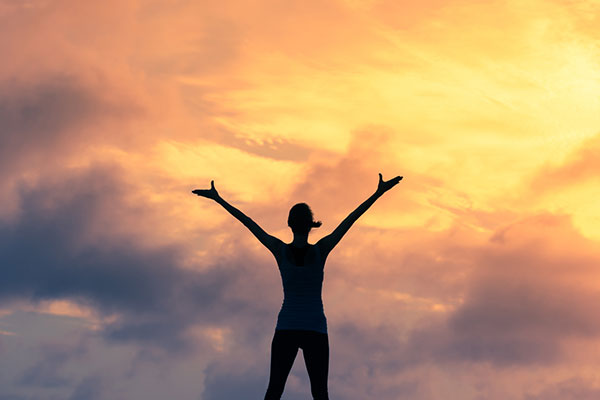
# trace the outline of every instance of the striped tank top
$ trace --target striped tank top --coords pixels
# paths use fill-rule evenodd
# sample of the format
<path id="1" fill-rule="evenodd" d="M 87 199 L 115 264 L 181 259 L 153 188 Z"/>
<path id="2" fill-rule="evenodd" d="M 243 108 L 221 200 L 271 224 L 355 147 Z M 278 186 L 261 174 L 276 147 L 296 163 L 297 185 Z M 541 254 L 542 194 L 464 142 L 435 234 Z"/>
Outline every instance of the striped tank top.
<path id="1" fill-rule="evenodd" d="M 282 306 L 278 316 L 276 330 L 287 329 L 308 330 L 327 333 L 327 324 L 322 301 L 322 288 L 324 273 L 324 261 L 317 246 L 309 244 L 302 265 L 296 265 L 293 261 L 291 245 L 283 244 L 280 250 L 277 261 L 283 284 L 284 298 Z"/>

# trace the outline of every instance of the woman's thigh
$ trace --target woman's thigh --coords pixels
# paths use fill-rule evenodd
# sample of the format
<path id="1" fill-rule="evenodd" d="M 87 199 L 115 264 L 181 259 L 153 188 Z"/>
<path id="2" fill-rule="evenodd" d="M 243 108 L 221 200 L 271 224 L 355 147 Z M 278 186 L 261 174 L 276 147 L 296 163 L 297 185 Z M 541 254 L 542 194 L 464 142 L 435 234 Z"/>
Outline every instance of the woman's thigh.
<path id="1" fill-rule="evenodd" d="M 322 333 L 309 331 L 305 333 L 304 337 L 301 344 L 305 362 L 311 385 L 311 390 L 312 394 L 315 399 L 327 399 L 327 384 L 328 374 L 329 352 L 328 335 Z"/>
<path id="2" fill-rule="evenodd" d="M 293 364 L 299 348 L 298 339 L 296 335 L 290 331 L 283 331 L 277 330 L 273 338 L 271 349 L 271 361 L 269 385 L 266 398 L 279 398 L 283 392 L 286 381 Z"/>

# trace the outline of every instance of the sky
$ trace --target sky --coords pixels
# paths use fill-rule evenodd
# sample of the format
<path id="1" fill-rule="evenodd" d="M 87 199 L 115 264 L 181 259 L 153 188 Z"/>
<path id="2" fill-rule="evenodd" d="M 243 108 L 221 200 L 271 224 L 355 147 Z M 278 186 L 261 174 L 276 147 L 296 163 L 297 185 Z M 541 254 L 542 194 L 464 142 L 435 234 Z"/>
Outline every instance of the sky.
<path id="1" fill-rule="evenodd" d="M 323 296 L 331 349 L 329 387 L 331 399 L 587 400 L 600 398 L 600 252 L 600 182 L 600 4 L 594 0 L 419 1 L 387 0 L 192 1 L 188 0 L 0 0 L 0 328 L 0 400 L 261 399 L 267 386 L 270 344 L 283 294 L 275 260 L 245 228 L 216 203 L 190 194 L 192 189 L 208 188 L 212 179 L 221 195 L 272 234 L 289 243 L 286 215 L 293 204 L 306 201 L 323 225 L 310 234 L 313 243 L 333 230 L 344 217 L 375 191 L 379 171 L 387 179 L 400 174 L 405 178 L 367 210 L 327 259 Z M 284 399 L 299 400 L 311 396 L 301 354 L 288 378 Z"/>

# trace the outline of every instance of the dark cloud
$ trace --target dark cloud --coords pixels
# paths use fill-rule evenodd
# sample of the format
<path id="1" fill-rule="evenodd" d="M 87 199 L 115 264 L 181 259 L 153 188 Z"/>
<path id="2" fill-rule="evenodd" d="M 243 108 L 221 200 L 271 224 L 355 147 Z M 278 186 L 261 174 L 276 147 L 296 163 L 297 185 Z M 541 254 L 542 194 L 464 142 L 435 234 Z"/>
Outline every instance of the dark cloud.
<path id="1" fill-rule="evenodd" d="M 248 371 L 244 374 L 233 374 L 222 371 L 216 373 L 209 368 L 205 372 L 207 377 L 205 380 L 205 387 L 201 397 L 202 400 L 238 399 L 245 398 L 257 398 L 264 394 L 267 385 L 266 376 L 264 371 Z M 286 398 L 293 399 L 287 395 L 289 394 L 286 390 Z"/>
<path id="2" fill-rule="evenodd" d="M 492 335 L 473 332 L 456 331 L 445 323 L 439 323 L 423 328 L 417 328 L 411 333 L 409 341 L 406 345 L 408 358 L 419 364 L 427 361 L 449 365 L 457 363 L 490 363 L 498 367 L 502 367 L 548 363 L 558 361 L 558 356 L 561 352 L 560 343 L 554 338 L 531 338 L 524 335 L 519 336 L 504 332 L 501 327 Z"/>
<path id="3" fill-rule="evenodd" d="M 203 138 L 211 138 L 217 142 L 227 146 L 239 149 L 248 153 L 257 155 L 262 157 L 276 160 L 295 161 L 301 162 L 307 160 L 311 152 L 310 148 L 293 142 L 287 139 L 281 138 L 275 138 L 269 141 L 258 141 L 250 137 L 244 137 L 239 134 L 221 129 L 216 129 L 214 135 L 207 135 Z"/>
<path id="4" fill-rule="evenodd" d="M 83 343 L 77 343 L 75 344 L 60 345 L 54 344 L 47 344 L 42 346 L 38 361 L 34 364 L 25 369 L 17 380 L 17 384 L 28 387 L 36 387 L 51 388 L 68 386 L 72 384 L 71 380 L 63 370 L 67 363 L 76 359 L 80 359 L 86 352 L 86 348 Z"/>
<path id="5" fill-rule="evenodd" d="M 470 249 L 470 263 L 477 266 L 470 275 L 463 303 L 443 320 L 415 329 L 408 342 L 408 348 L 433 360 L 451 362 L 489 362 L 498 366 L 537 364 L 549 364 L 563 360 L 566 340 L 572 338 L 591 338 L 600 336 L 600 321 L 594 315 L 594 305 L 600 301 L 600 292 L 584 283 L 594 275 L 595 267 L 600 260 L 589 250 L 594 244 L 576 233 L 568 220 L 561 216 L 544 215 L 540 217 L 532 217 L 498 230 L 486 246 Z M 577 252 L 573 253 L 573 248 L 554 247 L 554 238 L 570 237 L 570 243 L 577 243 Z"/>
<path id="6" fill-rule="evenodd" d="M 404 365 L 413 362 L 405 357 L 400 357 L 402 345 L 398 330 L 384 324 L 377 326 L 371 326 L 366 324 L 360 325 L 353 321 L 344 321 L 331 329 L 331 337 L 338 340 L 331 345 L 336 347 L 338 351 L 344 354 L 344 360 L 355 368 L 343 368 L 349 373 L 345 378 L 352 378 L 352 371 L 357 368 L 365 370 L 367 375 L 372 375 L 377 371 L 399 370 Z M 338 378 L 344 379 L 343 375 Z"/>
<path id="7" fill-rule="evenodd" d="M 23 396 L 15 394 L 0 394 L 0 400 L 29 400 L 32 398 L 28 396 Z"/>
<path id="8" fill-rule="evenodd" d="M 108 239 L 95 237 L 89 233 L 97 218 L 106 216 L 103 210 L 107 207 L 126 207 L 123 199 L 126 183 L 116 178 L 119 172 L 106 166 L 82 172 L 64 179 L 57 178 L 33 187 L 21 187 L 21 211 L 19 220 L 0 225 L 0 263 L 3 267 L 3 278 L 0 282 L 0 297 L 3 301 L 18 300 L 36 301 L 55 299 L 68 299 L 91 307 L 102 315 L 115 317 L 114 321 L 104 327 L 105 336 L 113 340 L 136 341 L 173 350 L 181 350 L 192 344 L 186 330 L 196 324 L 220 324 L 237 315 L 245 313 L 260 319 L 263 315 L 263 310 L 245 302 L 243 289 L 238 291 L 232 290 L 243 277 L 244 268 L 252 269 L 250 256 L 246 258 L 246 265 L 239 268 L 229 263 L 234 261 L 224 259 L 201 271 L 180 267 L 183 249 L 177 245 L 149 249 L 138 244 L 134 239 L 118 234 Z"/>
<path id="9" fill-rule="evenodd" d="M 103 392 L 103 386 L 102 379 L 94 376 L 90 376 L 83 379 L 78 383 L 68 400 L 89 400 L 100 399 Z"/>
<path id="10" fill-rule="evenodd" d="M 139 107 L 124 99 L 116 103 L 108 92 L 109 87 L 102 87 L 101 81 L 94 84 L 85 82 L 77 77 L 68 75 L 56 75 L 33 82 L 24 82 L 13 79 L 0 82 L 0 166 L 5 171 L 32 162 L 38 165 L 45 160 L 61 158 L 75 148 L 81 149 L 89 145 L 95 140 L 105 140 L 107 135 L 90 136 L 93 129 L 111 119 L 129 118 L 139 112 Z"/>
<path id="11" fill-rule="evenodd" d="M 13 80 L 1 82 L 0 113 L 0 118 L 2 122 L 2 134 L 3 144 L 19 146 L 12 150 L 22 150 L 33 137 L 43 144 L 51 143 L 55 136 L 68 128 L 79 127 L 93 115 L 109 111 L 117 113 L 118 109 L 112 109 L 95 94 L 73 76 L 58 76 L 34 83 L 26 83 Z"/>

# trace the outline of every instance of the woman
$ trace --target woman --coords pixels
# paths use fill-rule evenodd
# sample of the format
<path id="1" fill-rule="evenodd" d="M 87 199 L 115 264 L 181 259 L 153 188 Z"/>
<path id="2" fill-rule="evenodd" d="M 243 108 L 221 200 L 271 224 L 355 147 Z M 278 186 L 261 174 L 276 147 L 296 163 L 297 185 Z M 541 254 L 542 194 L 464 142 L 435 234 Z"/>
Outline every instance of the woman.
<path id="1" fill-rule="evenodd" d="M 311 386 L 311 392 L 314 400 L 328 400 L 327 379 L 328 373 L 329 349 L 326 319 L 324 314 L 321 293 L 325 259 L 356 220 L 384 193 L 400 182 L 401 175 L 385 182 L 379 173 L 379 182 L 376 191 L 344 219 L 336 229 L 313 245 L 308 243 L 308 234 L 313 227 L 319 227 L 322 222 L 316 222 L 308 205 L 301 203 L 294 205 L 289 213 L 288 224 L 293 233 L 293 240 L 289 245 L 275 237 L 268 234 L 250 218 L 219 196 L 212 180 L 210 189 L 195 189 L 193 193 L 216 201 L 250 230 L 263 245 L 269 249 L 276 259 L 281 274 L 284 292 L 284 301 L 278 317 L 275 333 L 272 341 L 270 378 L 265 400 L 280 399 L 288 376 L 299 348 L 302 349 Z"/>

